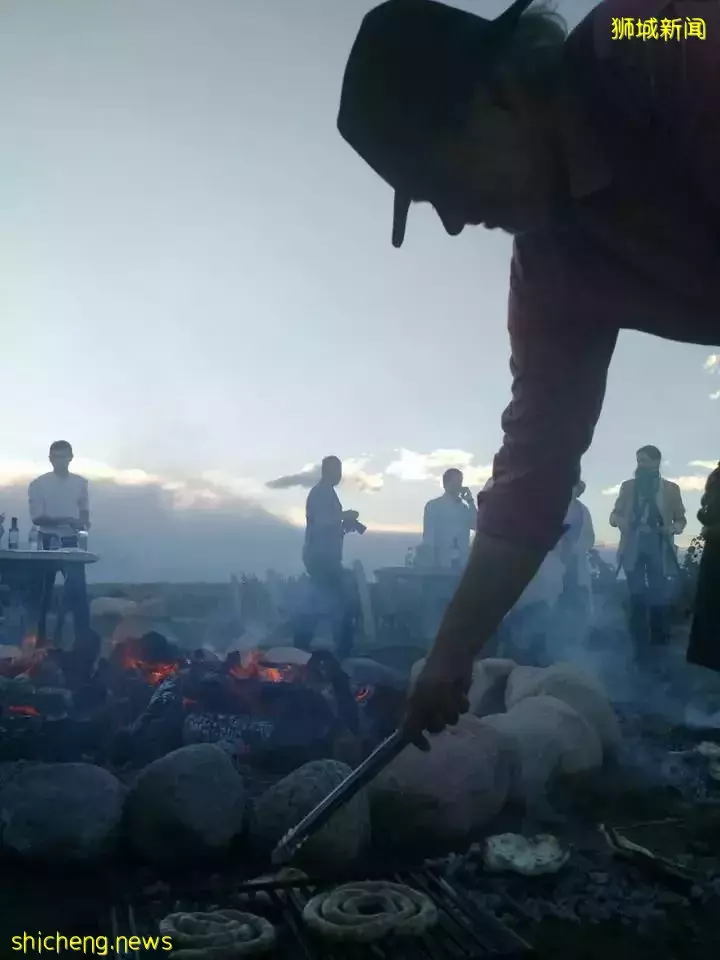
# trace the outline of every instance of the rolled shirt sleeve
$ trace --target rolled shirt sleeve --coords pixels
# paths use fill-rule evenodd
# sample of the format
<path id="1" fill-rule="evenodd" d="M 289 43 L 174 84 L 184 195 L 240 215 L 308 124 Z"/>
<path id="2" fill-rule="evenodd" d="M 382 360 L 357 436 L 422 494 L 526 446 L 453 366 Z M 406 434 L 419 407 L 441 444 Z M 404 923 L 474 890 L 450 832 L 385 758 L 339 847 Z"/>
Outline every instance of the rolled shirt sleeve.
<path id="1" fill-rule="evenodd" d="M 504 442 L 494 461 L 493 483 L 484 495 L 477 528 L 486 534 L 547 551 L 554 547 L 563 533 L 564 520 L 578 476 L 581 458 L 590 445 L 604 399 L 607 374 L 617 338 L 617 326 L 586 312 L 587 300 L 574 297 L 577 285 L 566 272 L 572 268 L 566 259 L 559 272 L 545 269 L 559 264 L 547 261 L 541 237 L 529 236 L 517 241 L 512 265 L 509 322 L 511 344 L 512 400 L 502 416 Z"/>

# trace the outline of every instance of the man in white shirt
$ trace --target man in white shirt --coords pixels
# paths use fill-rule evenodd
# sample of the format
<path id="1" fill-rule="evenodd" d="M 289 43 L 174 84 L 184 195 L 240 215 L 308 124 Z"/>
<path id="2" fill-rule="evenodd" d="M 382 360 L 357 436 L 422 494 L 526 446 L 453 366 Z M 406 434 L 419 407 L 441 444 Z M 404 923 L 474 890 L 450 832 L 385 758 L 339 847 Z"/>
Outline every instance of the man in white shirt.
<path id="1" fill-rule="evenodd" d="M 590 566 L 590 553 L 595 543 L 594 529 L 590 512 L 580 499 L 586 488 L 585 482 L 580 479 L 573 489 L 573 496 L 565 518 L 565 532 L 556 546 L 555 550 L 559 555 L 564 567 L 563 593 L 560 599 L 563 608 L 582 615 L 588 621 L 592 611 L 592 576 Z"/>
<path id="2" fill-rule="evenodd" d="M 70 548 L 79 546 L 78 532 L 90 530 L 88 480 L 68 471 L 74 455 L 70 443 L 62 440 L 51 443 L 49 454 L 52 471 L 38 477 L 29 484 L 28 492 L 30 517 L 38 532 L 41 547 L 46 550 L 62 547 Z M 68 565 L 65 575 L 65 597 L 73 617 L 76 640 L 83 641 L 89 631 L 89 611 L 84 564 Z M 54 569 L 43 577 L 38 628 L 38 642 L 45 641 L 46 618 L 50 603 L 56 575 Z"/>
<path id="3" fill-rule="evenodd" d="M 423 532 L 423 544 L 427 547 L 434 566 L 440 568 L 460 570 L 464 568 L 469 557 L 471 531 L 475 530 L 477 522 L 477 509 L 470 490 L 463 485 L 464 477 L 459 469 L 452 468 L 446 471 L 442 480 L 445 493 L 440 497 L 429 501 L 425 506 Z"/>

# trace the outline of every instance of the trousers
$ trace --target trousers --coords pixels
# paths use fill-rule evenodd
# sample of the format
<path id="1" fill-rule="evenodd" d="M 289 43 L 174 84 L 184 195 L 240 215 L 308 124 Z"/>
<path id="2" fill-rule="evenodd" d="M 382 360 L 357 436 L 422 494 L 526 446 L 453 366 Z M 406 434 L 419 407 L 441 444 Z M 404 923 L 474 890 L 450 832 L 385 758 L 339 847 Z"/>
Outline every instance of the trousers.
<path id="1" fill-rule="evenodd" d="M 65 578 L 63 601 L 72 615 L 76 643 L 83 640 L 90 631 L 89 605 L 84 564 L 71 564 L 62 572 Z M 56 568 L 43 573 L 39 586 L 40 594 L 38 624 L 38 644 L 47 643 L 47 615 L 50 608 L 57 572 Z M 52 536 L 41 535 L 43 550 L 51 550 L 58 539 Z M 63 537 L 61 543 L 63 547 L 78 547 L 77 537 Z"/>
<path id="2" fill-rule="evenodd" d="M 305 564 L 310 581 L 308 594 L 303 612 L 297 618 L 294 638 L 295 646 L 306 651 L 310 651 L 316 628 L 321 618 L 326 617 L 330 620 L 338 659 L 345 659 L 351 655 L 354 637 L 354 610 L 346 572 L 340 563 L 323 560 L 314 560 L 306 559 Z"/>
<path id="3" fill-rule="evenodd" d="M 630 596 L 630 632 L 640 653 L 649 645 L 661 644 L 667 641 L 668 621 L 668 609 L 670 602 L 670 588 L 663 561 L 662 546 L 656 539 L 648 537 L 645 543 L 641 541 L 635 563 L 631 568 L 625 570 Z"/>

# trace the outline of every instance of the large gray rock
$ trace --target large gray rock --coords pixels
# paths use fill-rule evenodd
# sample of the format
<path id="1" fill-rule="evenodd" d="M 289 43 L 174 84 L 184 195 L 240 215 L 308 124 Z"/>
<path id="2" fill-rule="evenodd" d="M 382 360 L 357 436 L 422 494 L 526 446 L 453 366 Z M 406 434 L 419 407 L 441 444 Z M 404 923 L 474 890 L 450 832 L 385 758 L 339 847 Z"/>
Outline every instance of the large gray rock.
<path id="1" fill-rule="evenodd" d="M 501 712 L 505 705 L 505 694 L 508 678 L 518 666 L 514 660 L 500 658 L 485 658 L 475 662 L 473 666 L 473 677 L 471 686 L 468 692 L 469 712 L 476 717 L 481 717 L 489 714 Z M 411 670 L 410 681 L 411 689 L 425 663 L 425 659 L 421 659 L 414 664 Z"/>
<path id="2" fill-rule="evenodd" d="M 615 749 L 620 744 L 621 732 L 617 718 L 611 703 L 600 682 L 572 663 L 559 662 L 549 667 L 518 666 L 511 673 L 507 683 L 505 703 L 508 710 L 524 699 L 541 695 L 551 696 L 565 703 L 588 721 L 595 731 L 605 748 L 609 750 Z"/>
<path id="3" fill-rule="evenodd" d="M 112 774 L 102 768 L 86 763 L 33 764 L 17 771 L 0 793 L 0 821 L 2 833 L 2 847 L 24 857 L 62 861 L 83 861 L 102 856 L 111 850 L 116 839 L 122 815 L 124 788 Z"/>
<path id="4" fill-rule="evenodd" d="M 488 716 L 477 722 L 501 735 L 512 743 L 518 760 L 517 775 L 512 784 L 511 793 L 514 799 L 524 800 L 530 807 L 544 799 L 547 786 L 557 774 L 569 775 L 595 770 L 602 765 L 603 752 L 599 738 L 589 723 L 566 704 L 554 697 L 538 696 L 521 700 L 504 714 Z"/>
<path id="5" fill-rule="evenodd" d="M 409 746 L 370 785 L 374 829 L 382 836 L 385 832 L 400 842 L 426 839 L 438 843 L 464 841 L 495 817 L 504 806 L 514 774 L 515 757 L 512 744 L 495 731 L 482 726 L 481 721 L 470 715 L 460 717 L 459 723 L 430 738 L 431 748 L 428 753 Z"/>
<path id="6" fill-rule="evenodd" d="M 133 846 L 142 857 L 155 862 L 177 861 L 198 856 L 209 856 L 224 851 L 244 826 L 245 794 L 243 782 L 225 751 L 216 745 L 204 743 L 182 747 L 152 762 L 139 773 L 131 787 L 126 802 L 127 825 Z"/>
<path id="7" fill-rule="evenodd" d="M 293 827 L 350 774 L 351 768 L 338 760 L 324 759 L 305 764 L 268 789 L 257 801 L 252 820 L 251 833 L 256 843 L 266 851 L 271 850 L 287 831 Z M 368 799 L 364 790 L 333 815 L 326 825 L 301 848 L 298 857 L 299 861 L 338 866 L 355 861 L 370 839 L 370 819 Z"/>

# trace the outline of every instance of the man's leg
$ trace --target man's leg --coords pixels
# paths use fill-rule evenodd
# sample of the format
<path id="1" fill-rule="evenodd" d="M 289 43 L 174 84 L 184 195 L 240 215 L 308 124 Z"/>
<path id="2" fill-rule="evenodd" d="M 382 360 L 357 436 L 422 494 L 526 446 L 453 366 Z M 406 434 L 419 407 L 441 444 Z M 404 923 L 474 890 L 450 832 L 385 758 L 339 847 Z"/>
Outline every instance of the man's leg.
<path id="1" fill-rule="evenodd" d="M 75 645 L 82 645 L 85 640 L 90 629 L 89 608 L 85 570 L 84 564 L 69 564 L 65 572 L 65 600 L 73 618 Z"/>
<path id="2" fill-rule="evenodd" d="M 353 591 L 354 583 L 349 577 L 346 571 L 341 568 L 340 575 L 338 600 L 340 605 L 340 611 L 338 625 L 338 629 L 336 633 L 336 650 L 339 661 L 352 657 L 355 635 L 357 604 L 355 600 Z"/>
<path id="3" fill-rule="evenodd" d="M 664 545 L 660 541 L 656 551 L 647 555 L 647 571 L 650 623 L 650 644 L 655 645 L 661 645 L 666 643 L 668 638 L 669 618 L 669 586 L 664 567 L 662 552 Z"/>
<path id="4" fill-rule="evenodd" d="M 319 607 L 318 586 L 312 572 L 308 571 L 309 581 L 307 585 L 307 592 L 301 602 L 301 612 L 295 617 L 294 640 L 294 646 L 309 653 L 311 648 L 320 614 Z"/>
<path id="5" fill-rule="evenodd" d="M 47 616 L 51 606 L 57 570 L 52 566 L 51 568 L 41 572 L 38 579 L 38 597 L 37 608 L 38 612 L 37 621 L 37 646 L 42 647 L 47 645 Z"/>
<path id="6" fill-rule="evenodd" d="M 630 597 L 629 629 L 633 640 L 636 658 L 641 658 L 646 651 L 649 637 L 648 620 L 648 609 L 645 558 L 643 554 L 639 554 L 633 567 L 625 571 Z"/>
<path id="7" fill-rule="evenodd" d="M 354 638 L 354 619 L 347 574 L 342 566 L 334 566 L 322 571 L 321 587 L 332 624 L 333 639 L 335 644 L 337 658 L 342 661 L 351 655 Z"/>

